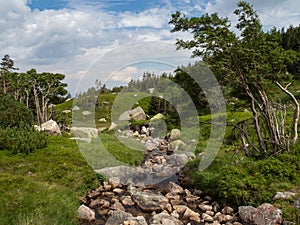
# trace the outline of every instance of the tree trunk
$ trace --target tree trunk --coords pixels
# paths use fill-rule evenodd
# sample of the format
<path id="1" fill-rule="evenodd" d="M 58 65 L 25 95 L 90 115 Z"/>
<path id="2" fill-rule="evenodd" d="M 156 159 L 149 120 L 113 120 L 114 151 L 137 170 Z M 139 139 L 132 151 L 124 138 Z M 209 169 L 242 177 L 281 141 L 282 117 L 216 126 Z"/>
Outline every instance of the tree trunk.
<path id="1" fill-rule="evenodd" d="M 41 111 L 39 101 L 38 94 L 36 88 L 33 86 L 34 97 L 35 101 L 36 108 L 37 120 L 39 126 L 40 126 L 42 122 L 41 119 Z"/>
<path id="2" fill-rule="evenodd" d="M 293 121 L 293 130 L 294 136 L 292 142 L 294 145 L 297 142 L 298 138 L 298 125 L 300 109 L 299 104 L 297 100 L 293 94 L 289 91 L 288 92 L 288 87 L 293 83 L 289 83 L 285 88 L 277 81 L 274 83 L 284 92 L 291 97 L 294 103 L 296 108 L 295 109 Z"/>

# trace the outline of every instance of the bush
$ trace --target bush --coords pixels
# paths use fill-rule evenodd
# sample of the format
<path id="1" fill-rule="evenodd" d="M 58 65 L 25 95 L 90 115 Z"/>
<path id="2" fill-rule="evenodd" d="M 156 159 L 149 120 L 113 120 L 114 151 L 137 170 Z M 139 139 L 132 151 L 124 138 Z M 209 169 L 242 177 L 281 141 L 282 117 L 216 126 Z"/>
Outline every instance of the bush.
<path id="1" fill-rule="evenodd" d="M 248 205 L 250 204 L 256 206 L 266 202 L 273 202 L 272 199 L 277 191 L 286 191 L 298 187 L 300 183 L 299 173 L 300 175 L 300 154 L 286 154 L 286 153 L 268 159 L 260 160 L 255 160 L 251 158 L 248 158 L 231 163 L 222 156 L 216 159 L 214 163 L 205 172 L 200 172 L 193 169 L 191 175 L 193 176 L 195 183 L 198 188 L 219 199 L 223 199 L 223 201 L 235 205 Z"/>
<path id="2" fill-rule="evenodd" d="M 11 128 L 15 127 L 20 128 L 27 125 L 31 126 L 34 122 L 33 116 L 30 110 L 23 104 L 15 100 L 15 99 L 8 95 L 3 93 L 0 93 L 0 128 L 5 128 L 9 127 Z"/>
<path id="3" fill-rule="evenodd" d="M 12 128 L 8 127 L 4 129 L 0 129 L 0 150 L 10 150 L 11 152 L 15 154 L 19 153 L 23 153 L 27 154 L 33 151 L 33 150 L 43 148 L 47 146 L 47 137 L 45 134 L 37 132 L 33 128 L 29 127 L 24 127 L 20 129 L 16 127 Z"/>

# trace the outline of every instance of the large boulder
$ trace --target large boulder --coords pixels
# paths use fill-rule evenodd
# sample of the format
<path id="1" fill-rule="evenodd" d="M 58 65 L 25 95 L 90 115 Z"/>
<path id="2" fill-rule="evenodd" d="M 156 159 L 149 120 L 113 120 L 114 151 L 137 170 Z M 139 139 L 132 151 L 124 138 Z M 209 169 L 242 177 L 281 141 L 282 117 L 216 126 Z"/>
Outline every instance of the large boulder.
<path id="1" fill-rule="evenodd" d="M 148 191 L 147 192 L 139 190 L 139 189 L 132 187 L 129 191 L 133 200 L 137 205 L 138 207 L 146 212 L 161 211 L 161 205 L 163 205 L 163 203 L 168 203 L 168 200 L 165 196 Z"/>
<path id="2" fill-rule="evenodd" d="M 53 120 L 50 120 L 42 124 L 41 125 L 38 129 L 38 130 L 47 132 L 48 133 L 52 135 L 61 135 L 61 131 L 57 123 Z"/>
<path id="3" fill-rule="evenodd" d="M 138 107 L 129 111 L 130 117 L 133 120 L 137 120 L 135 121 L 142 120 L 146 120 L 146 115 L 143 109 L 139 106 Z"/>
<path id="4" fill-rule="evenodd" d="M 239 216 L 243 223 L 243 224 L 250 225 L 280 225 L 282 222 L 282 214 L 281 210 L 268 203 L 264 203 L 257 208 L 255 208 L 251 206 L 240 206 L 239 209 Z"/>
<path id="5" fill-rule="evenodd" d="M 264 203 L 258 207 L 256 212 L 253 216 L 253 220 L 254 224 L 259 225 L 280 225 L 282 222 L 282 214 L 281 210 L 268 203 Z"/>
<path id="6" fill-rule="evenodd" d="M 143 109 L 139 106 L 138 107 L 131 110 L 126 111 L 119 116 L 119 120 L 122 121 L 129 121 L 130 119 L 138 121 L 141 120 L 146 120 L 146 115 Z"/>
<path id="7" fill-rule="evenodd" d="M 98 129 L 90 127 L 73 127 L 72 126 L 71 131 L 74 135 L 74 136 L 82 138 L 93 138 L 98 137 Z"/>

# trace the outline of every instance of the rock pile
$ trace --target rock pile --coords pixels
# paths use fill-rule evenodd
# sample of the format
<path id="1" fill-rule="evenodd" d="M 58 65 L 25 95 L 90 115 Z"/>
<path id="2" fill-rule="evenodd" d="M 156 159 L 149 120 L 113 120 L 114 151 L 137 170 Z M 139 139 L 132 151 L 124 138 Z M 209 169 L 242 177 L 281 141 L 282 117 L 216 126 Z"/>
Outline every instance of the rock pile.
<path id="1" fill-rule="evenodd" d="M 216 201 L 212 202 L 203 198 L 201 191 L 197 190 L 192 190 L 186 189 L 174 182 L 170 182 L 164 186 L 157 184 L 140 187 L 129 185 L 123 185 L 118 178 L 111 178 L 97 189 L 91 192 L 81 199 L 83 206 L 78 209 L 80 217 L 80 224 L 104 224 L 108 225 L 129 224 L 142 225 L 173 224 L 181 225 L 186 224 L 194 225 L 195 224 L 209 224 L 218 225 L 222 224 L 231 225 L 240 225 L 239 220 L 234 211 L 234 209 L 228 206 L 223 207 Z"/>

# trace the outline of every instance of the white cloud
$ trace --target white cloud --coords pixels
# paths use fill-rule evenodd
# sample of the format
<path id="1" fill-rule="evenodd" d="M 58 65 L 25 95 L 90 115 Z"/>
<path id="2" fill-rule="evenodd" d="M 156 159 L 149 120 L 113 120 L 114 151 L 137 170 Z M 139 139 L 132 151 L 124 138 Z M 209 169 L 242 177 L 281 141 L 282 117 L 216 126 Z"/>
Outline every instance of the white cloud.
<path id="1" fill-rule="evenodd" d="M 147 10 L 137 14 L 133 14 L 130 12 L 126 12 L 122 14 L 121 13 L 119 25 L 120 28 L 125 27 L 147 27 L 158 28 L 162 28 L 166 25 L 166 21 L 169 19 L 168 14 L 164 14 L 162 13 L 166 11 L 159 8 L 152 8 L 154 9 Z"/>
<path id="2" fill-rule="evenodd" d="M 111 76 L 111 80 L 115 81 L 128 82 L 136 76 L 140 74 L 137 73 L 141 72 L 136 67 L 132 66 L 129 66 L 116 72 Z"/>
<path id="3" fill-rule="evenodd" d="M 274 26 L 278 28 L 282 28 L 283 27 L 287 28 L 291 25 L 298 26 L 300 23 L 300 5 L 298 1 L 292 0 L 273 0 L 269 1 L 253 0 L 247 0 L 254 8 L 258 13 L 264 27 L 267 30 Z M 236 15 L 233 14 L 233 11 L 237 8 L 237 4 L 240 0 L 216 0 L 214 3 L 210 2 L 207 3 L 205 11 L 208 13 L 218 12 L 220 16 L 225 16 L 229 18 L 234 24 L 237 22 Z"/>
<path id="4" fill-rule="evenodd" d="M 67 0 L 69 8 L 54 10 L 31 10 L 28 5 L 29 0 L 0 0 L 0 55 L 9 54 L 15 61 L 16 66 L 22 71 L 35 68 L 39 71 L 60 72 L 66 74 L 66 79 L 69 84 L 76 84 L 82 75 L 82 71 L 88 71 L 88 68 L 104 56 L 114 49 L 123 48 L 122 55 L 118 58 L 116 54 L 111 60 L 118 60 L 117 64 L 108 60 L 110 68 L 102 63 L 103 71 L 111 72 L 120 69 L 132 60 L 137 60 L 136 55 L 143 59 L 147 58 L 167 61 L 173 57 L 173 64 L 182 63 L 184 56 L 188 61 L 190 53 L 175 54 L 175 38 L 191 39 L 191 33 L 170 33 L 171 26 L 167 25 L 172 13 L 178 10 L 185 12 L 189 16 L 200 16 L 202 12 L 212 13 L 218 11 L 221 16 L 227 16 L 232 19 L 234 17 L 232 13 L 236 7 L 237 0 L 216 0 L 212 3 L 199 2 L 198 0 L 187 0 L 183 1 L 165 0 L 159 5 L 152 4 L 153 7 L 137 12 L 119 12 L 107 11 L 104 6 L 104 1 L 93 1 Z M 274 25 L 278 27 L 293 25 L 299 25 L 300 4 L 293 0 L 274 0 L 270 1 L 250 0 L 258 12 L 263 23 L 267 28 Z M 135 45 L 135 49 L 126 47 L 126 45 L 138 42 L 150 42 L 169 42 L 170 47 L 159 45 L 154 47 L 148 44 L 142 45 Z M 106 75 L 102 75 L 104 80 Z"/>

